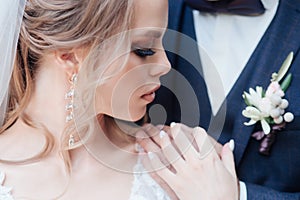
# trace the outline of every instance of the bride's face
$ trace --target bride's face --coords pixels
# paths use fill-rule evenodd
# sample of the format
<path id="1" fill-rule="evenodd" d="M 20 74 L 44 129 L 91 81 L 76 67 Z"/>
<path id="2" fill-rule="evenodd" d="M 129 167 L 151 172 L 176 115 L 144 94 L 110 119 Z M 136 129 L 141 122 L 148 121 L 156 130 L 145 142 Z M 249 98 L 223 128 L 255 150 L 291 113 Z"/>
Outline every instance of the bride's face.
<path id="1" fill-rule="evenodd" d="M 149 1 L 143 0 L 135 0 L 135 6 L 134 21 L 131 34 L 131 51 L 128 56 L 124 68 L 102 85 L 97 88 L 96 99 L 96 112 L 105 114 L 123 120 L 134 121 L 138 120 L 144 116 L 146 111 L 146 106 L 154 100 L 155 92 L 160 86 L 160 82 L 159 78 L 170 70 L 170 65 L 162 45 L 162 38 L 167 25 L 168 11 L 168 5 L 167 0 L 153 0 Z"/>

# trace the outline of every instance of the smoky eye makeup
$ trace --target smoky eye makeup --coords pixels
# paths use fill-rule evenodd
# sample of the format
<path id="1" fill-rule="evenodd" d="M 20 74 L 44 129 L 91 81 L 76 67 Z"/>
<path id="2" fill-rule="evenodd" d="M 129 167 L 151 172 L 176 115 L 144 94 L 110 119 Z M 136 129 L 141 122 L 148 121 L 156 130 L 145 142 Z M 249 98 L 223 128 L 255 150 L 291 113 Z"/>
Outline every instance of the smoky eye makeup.
<path id="1" fill-rule="evenodd" d="M 145 58 L 149 56 L 153 56 L 156 53 L 153 47 L 154 45 L 154 41 L 152 40 L 150 41 L 145 41 L 133 42 L 132 44 L 131 51 L 138 56 L 142 58 Z"/>
<path id="2" fill-rule="evenodd" d="M 138 49 L 134 49 L 133 52 L 138 56 L 142 58 L 148 57 L 149 56 L 153 56 L 156 52 L 152 49 L 144 49 L 136 48 Z"/>

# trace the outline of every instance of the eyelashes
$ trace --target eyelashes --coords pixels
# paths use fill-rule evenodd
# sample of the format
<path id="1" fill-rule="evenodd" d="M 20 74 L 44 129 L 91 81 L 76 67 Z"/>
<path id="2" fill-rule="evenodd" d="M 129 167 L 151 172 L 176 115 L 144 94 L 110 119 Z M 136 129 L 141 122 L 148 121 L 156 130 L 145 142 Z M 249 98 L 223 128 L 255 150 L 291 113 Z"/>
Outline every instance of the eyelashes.
<path id="1" fill-rule="evenodd" d="M 134 49 L 133 52 L 138 56 L 142 58 L 145 58 L 149 56 L 153 56 L 156 52 L 155 51 L 151 49 L 147 49 L 137 48 L 138 49 Z"/>

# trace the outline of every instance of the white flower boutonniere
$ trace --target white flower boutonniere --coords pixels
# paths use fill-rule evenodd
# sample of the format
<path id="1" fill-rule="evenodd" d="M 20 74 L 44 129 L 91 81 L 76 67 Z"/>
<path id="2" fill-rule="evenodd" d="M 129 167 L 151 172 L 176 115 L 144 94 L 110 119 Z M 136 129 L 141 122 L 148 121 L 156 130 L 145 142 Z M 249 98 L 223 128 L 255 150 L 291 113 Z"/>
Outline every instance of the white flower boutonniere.
<path id="1" fill-rule="evenodd" d="M 278 73 L 273 73 L 270 85 L 268 87 L 265 91 L 261 86 L 257 86 L 255 89 L 251 88 L 249 89 L 249 93 L 245 92 L 244 91 L 243 98 L 247 106 L 242 112 L 243 116 L 244 116 L 250 119 L 249 121 L 244 123 L 247 126 L 253 125 L 260 121 L 262 131 L 255 132 L 252 136 L 258 140 L 262 140 L 261 146 L 259 152 L 265 155 L 268 155 L 271 147 L 275 140 L 275 134 L 279 131 L 284 128 L 286 123 L 293 121 L 294 115 L 290 112 L 285 112 L 289 104 L 288 100 L 284 98 L 286 91 L 290 85 L 292 80 L 292 74 L 285 75 L 289 69 L 293 59 L 293 52 L 291 52 L 283 63 Z"/>

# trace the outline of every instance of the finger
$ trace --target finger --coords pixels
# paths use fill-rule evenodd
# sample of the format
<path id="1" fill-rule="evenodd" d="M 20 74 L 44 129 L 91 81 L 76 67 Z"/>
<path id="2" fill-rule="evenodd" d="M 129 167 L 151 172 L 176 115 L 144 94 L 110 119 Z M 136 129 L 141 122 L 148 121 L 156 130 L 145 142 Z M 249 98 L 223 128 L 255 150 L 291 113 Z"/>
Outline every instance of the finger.
<path id="1" fill-rule="evenodd" d="M 166 158 L 164 156 L 164 159 L 161 159 L 161 155 L 164 155 L 161 153 L 148 152 L 146 153 L 139 153 L 139 158 L 144 166 L 145 166 L 146 171 L 149 172 L 155 171 L 156 169 L 165 168 L 165 167 L 173 173 L 176 173 L 176 171 L 173 166 L 169 164 Z M 153 164 L 149 158 L 150 156 L 149 157 L 148 153 L 152 156 L 151 158 L 155 156 L 155 159 L 158 158 L 160 162 L 154 160 L 155 164 L 154 166 Z M 152 155 L 153 154 L 155 155 Z"/>
<path id="2" fill-rule="evenodd" d="M 216 141 L 211 137 L 210 137 L 212 141 L 210 142 L 212 142 L 214 147 L 216 151 L 219 156 L 220 157 L 221 157 L 222 149 L 223 149 L 223 145 L 222 145 Z"/>
<path id="3" fill-rule="evenodd" d="M 147 124 L 145 125 L 144 125 L 142 129 L 143 129 L 148 136 L 149 137 L 160 147 L 159 140 L 159 132 L 162 130 L 163 126 L 159 125 L 160 126 L 155 126 L 151 124 Z"/>
<path id="4" fill-rule="evenodd" d="M 136 140 L 138 144 L 137 147 L 137 151 L 140 152 L 141 150 L 141 149 L 146 152 L 153 152 L 157 154 L 157 155 L 160 159 L 162 163 L 166 166 L 170 167 L 170 163 L 169 162 L 164 155 L 160 146 L 156 143 L 150 138 L 148 136 L 142 129 L 137 132 L 136 137 L 137 138 Z M 140 147 L 138 146 L 139 144 L 140 146 Z"/>
<path id="5" fill-rule="evenodd" d="M 153 166 L 152 167 L 152 171 L 150 171 L 150 173 L 155 174 L 156 178 L 157 179 L 161 180 L 167 183 L 168 183 L 168 187 L 170 187 L 174 192 L 173 188 L 175 187 L 176 179 L 176 174 L 172 172 L 167 168 L 163 167 L 160 167 L 159 163 L 159 159 L 157 158 L 155 154 L 153 154 L 150 152 L 149 154 L 148 152 L 148 157 L 149 165 Z M 143 163 L 144 165 L 144 161 L 145 161 L 144 159 Z"/>
<path id="6" fill-rule="evenodd" d="M 176 170 L 176 171 L 181 169 L 181 168 L 185 163 L 184 159 L 182 158 L 180 153 L 178 153 L 178 150 L 176 150 L 170 139 L 164 131 L 162 131 L 161 134 L 161 141 L 162 151 L 168 161 Z"/>
<path id="7" fill-rule="evenodd" d="M 161 161 L 161 160 L 156 153 L 152 152 L 148 152 L 146 155 L 147 157 L 143 159 L 143 163 L 146 164 L 146 163 L 149 165 L 146 165 L 151 167 L 146 169 L 152 169 L 148 171 L 151 171 L 149 172 L 160 170 L 164 168 L 166 168 L 166 167 Z M 148 164 L 147 162 L 148 160 Z"/>
<path id="8" fill-rule="evenodd" d="M 171 129 L 171 134 L 173 138 L 174 144 L 174 145 L 179 153 L 181 155 L 182 155 L 185 160 L 198 159 L 198 153 L 195 148 L 192 147 L 192 145 L 191 141 L 187 138 L 187 135 L 192 135 L 192 129 L 188 129 L 182 125 L 180 124 L 173 124 L 172 128 Z M 190 133 L 185 133 L 188 132 Z"/>
<path id="9" fill-rule="evenodd" d="M 155 127 L 159 128 L 158 134 L 154 135 L 156 136 L 152 138 L 161 148 L 162 146 L 161 142 L 162 136 L 163 138 L 166 134 L 172 142 L 173 138 L 172 137 L 170 130 L 171 131 L 170 127 L 169 126 L 159 125 Z"/>
<path id="10" fill-rule="evenodd" d="M 181 129 L 182 133 L 184 133 L 187 138 L 192 145 L 196 150 L 198 153 L 199 151 L 199 149 L 194 138 L 193 133 L 193 128 L 187 126 L 183 124 L 176 123 L 172 122 L 174 123 L 171 123 L 172 127 L 174 127 L 179 124 Z"/>
<path id="11" fill-rule="evenodd" d="M 155 126 L 151 124 L 147 124 L 143 126 L 143 129 L 148 136 L 153 140 L 155 144 L 161 148 L 161 140 L 162 134 L 167 133 L 171 139 L 170 128 L 169 126 L 159 125 Z M 165 132 L 162 132 L 163 131 Z"/>
<path id="12" fill-rule="evenodd" d="M 160 147 L 150 138 L 149 137 L 143 129 L 140 129 L 136 134 L 136 142 L 147 152 L 158 152 L 160 151 Z"/>
<path id="13" fill-rule="evenodd" d="M 167 182 L 162 179 L 156 172 L 153 172 L 149 173 L 152 178 L 157 182 L 155 183 L 158 183 L 163 190 L 167 193 L 170 198 L 170 199 L 179 200 L 179 199 L 176 194 L 173 190 L 167 183 Z"/>
<path id="14" fill-rule="evenodd" d="M 233 152 L 232 151 L 234 147 L 234 140 L 230 140 L 230 142 L 226 143 L 223 148 L 222 151 L 221 159 L 224 165 L 229 172 L 234 176 L 236 176 L 234 160 Z"/>
<path id="15" fill-rule="evenodd" d="M 193 130 L 193 134 L 197 145 L 198 145 L 200 151 L 200 155 L 199 158 L 202 159 L 208 157 L 212 157 L 214 160 L 216 156 L 217 157 L 219 158 L 219 157 L 215 149 L 215 145 L 218 143 L 210 137 L 203 128 L 197 127 L 196 126 Z"/>
<path id="16" fill-rule="evenodd" d="M 163 126 L 162 129 L 163 130 L 167 133 L 169 133 L 171 128 L 170 126 Z M 170 137 L 172 136 L 170 135 L 169 135 Z M 160 125 L 160 127 L 161 127 L 161 126 Z"/>
<path id="17" fill-rule="evenodd" d="M 155 172 L 157 175 L 163 179 L 168 182 L 169 181 L 173 178 L 174 178 L 174 173 L 168 168 L 164 165 L 156 154 L 152 152 L 148 152 L 147 155 L 148 159 L 143 159 L 143 165 L 147 165 L 151 167 L 151 171 L 149 172 Z M 147 167 L 148 169 L 150 168 L 148 167 Z"/>
<path id="18" fill-rule="evenodd" d="M 195 148 L 197 152 L 200 152 L 199 148 L 195 139 L 193 132 L 193 128 L 187 126 L 183 124 L 180 124 L 182 132 L 183 132 L 188 139 L 192 144 L 194 148 Z M 223 146 L 215 140 L 215 139 L 208 135 L 207 138 L 208 136 L 211 140 L 211 142 L 214 147 L 216 151 L 220 158 Z M 174 126 L 178 123 L 172 123 L 173 127 Z M 205 132 L 204 128 L 203 131 Z"/>

